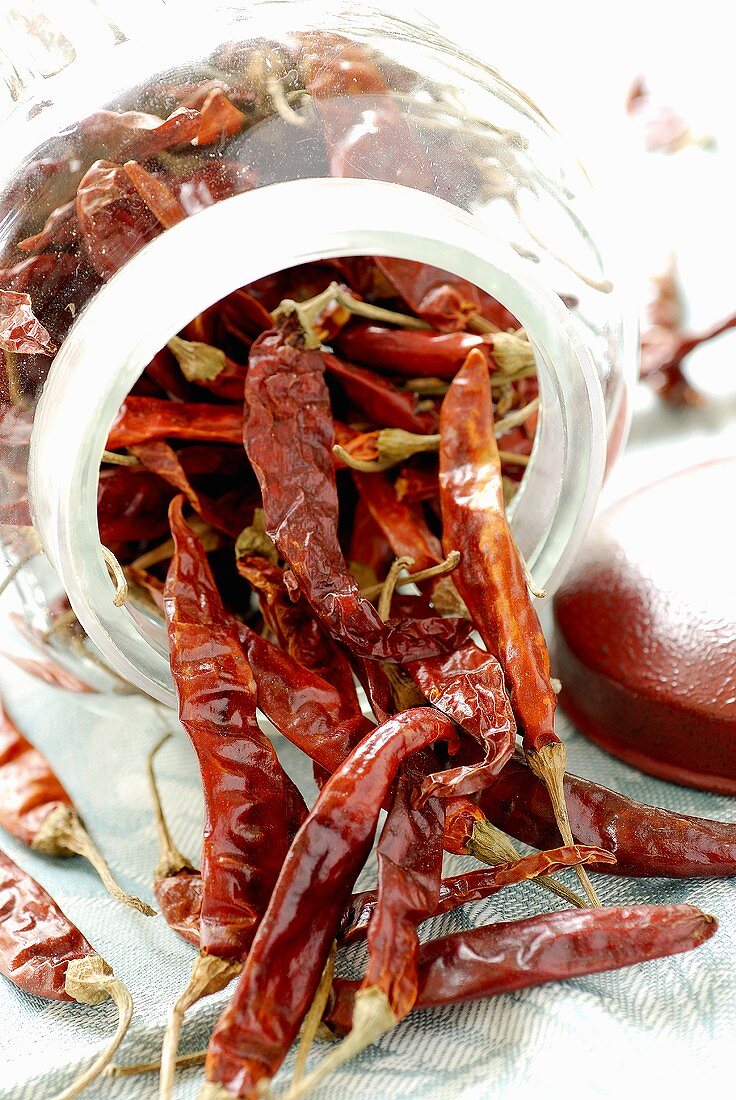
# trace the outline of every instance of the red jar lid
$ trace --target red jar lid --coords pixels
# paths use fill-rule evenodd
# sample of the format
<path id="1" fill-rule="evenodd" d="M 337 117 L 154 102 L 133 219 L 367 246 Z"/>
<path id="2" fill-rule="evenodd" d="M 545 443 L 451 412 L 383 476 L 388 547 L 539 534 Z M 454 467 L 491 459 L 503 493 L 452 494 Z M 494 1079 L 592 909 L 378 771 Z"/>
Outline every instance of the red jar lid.
<path id="1" fill-rule="evenodd" d="M 601 747 L 646 772 L 667 780 L 722 793 L 736 794 L 736 464 L 736 458 L 699 465 L 650 486 L 617 503 L 599 518 L 554 603 L 557 628 L 555 670 L 564 684 L 559 703 L 580 730 Z"/>

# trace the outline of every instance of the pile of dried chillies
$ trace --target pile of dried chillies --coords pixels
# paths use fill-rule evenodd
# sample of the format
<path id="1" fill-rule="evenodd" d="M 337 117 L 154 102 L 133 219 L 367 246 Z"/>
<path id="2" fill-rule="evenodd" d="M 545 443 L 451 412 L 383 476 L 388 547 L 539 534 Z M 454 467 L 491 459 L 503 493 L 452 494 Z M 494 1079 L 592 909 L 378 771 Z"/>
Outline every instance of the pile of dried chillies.
<path id="1" fill-rule="evenodd" d="M 448 1004 L 689 950 L 715 932 L 715 920 L 686 905 L 601 909 L 585 867 L 616 874 L 735 874 L 735 828 L 642 806 L 565 772 L 564 747 L 554 734 L 555 691 L 547 651 L 529 593 L 533 584 L 504 517 L 532 453 L 539 409 L 533 349 L 513 317 L 491 297 L 445 271 L 403 260 L 366 256 L 310 263 L 243 287 L 195 318 L 154 357 L 124 403 L 110 433 L 100 474 L 97 518 L 121 601 L 133 600 L 166 623 L 182 722 L 197 753 L 206 803 L 201 872 L 178 852 L 167 830 L 150 767 L 161 853 L 154 891 L 170 927 L 199 948 L 191 980 L 175 1007 L 164 1043 L 160 1089 L 171 1094 L 180 1019 L 191 1004 L 238 977 L 234 995 L 212 1035 L 203 1097 L 260 1096 L 303 1029 L 291 1097 L 305 1095 L 323 1076 L 419 1007 Z M 171 115 L 98 112 L 79 136 L 87 158 L 71 197 L 17 246 L 30 257 L 0 272 L 0 344 L 6 367 L 0 428 L 4 478 L 15 485 L 0 521 L 21 529 L 31 526 L 18 457 L 28 443 L 31 422 L 25 405 L 77 308 L 58 291 L 73 281 L 81 301 L 147 241 L 203 206 L 256 184 L 252 172 L 220 155 L 192 169 L 187 151 L 226 144 L 272 104 L 289 118 L 283 58 L 272 56 L 264 101 L 216 81 L 170 91 Z M 42 996 L 78 997 L 68 972 L 92 950 L 39 887 L 8 861 L 3 864 L 0 969 L 19 986 Z M 311 97 L 334 176 L 360 164 L 361 148 L 340 133 L 339 95 L 385 92 L 383 77 L 360 49 L 338 45 L 328 65 L 320 42 L 300 42 L 293 95 Z M 525 881 L 535 881 L 577 907 L 419 943 L 418 927 L 431 917 Z M 257 723 L 259 711 L 312 761 L 320 795 L 309 810 Z M 366 940 L 368 960 L 360 983 L 333 978 L 335 952 L 358 937 Z M 305 1078 L 306 1055 L 321 1023 L 346 1039 Z M 381 809 L 389 811 L 379 841 L 377 890 L 353 892 L 373 844 Z M 33 781 L 19 772 L 2 820 L 33 799 Z M 383 106 L 381 141 L 410 141 L 403 119 Z M 473 856 L 480 865 L 462 875 L 443 877 L 443 851 Z M 552 876 L 575 866 L 591 908 Z M 33 312 L 45 281 L 57 290 L 53 310 Z M 506 833 L 543 849 L 520 859 Z M 103 995 L 121 996 L 102 963 Z M 18 373 L 17 356 L 33 369 Z"/>
<path id="2" fill-rule="evenodd" d="M 567 902 L 581 907 L 420 944 L 418 927 L 431 917 L 529 879 L 559 890 L 555 872 L 574 865 L 593 906 L 598 901 L 584 868 L 641 873 L 732 873 L 736 867 L 733 830 L 717 823 L 690 822 L 691 859 L 673 851 L 672 835 L 651 826 L 645 849 L 640 830 L 663 815 L 594 786 L 596 814 L 585 813 L 586 783 L 564 775 L 564 750 L 554 734 L 555 687 L 529 591 L 530 579 L 506 523 L 505 504 L 516 486 L 512 455 L 532 450 L 537 411 L 533 355 L 518 327 L 493 333 L 468 332 L 472 309 L 459 310 L 451 333 L 428 328 L 408 275 L 427 281 L 431 273 L 418 265 L 368 257 L 311 265 L 243 288 L 196 319 L 166 349 L 168 387 L 129 395 L 111 430 L 103 466 L 122 481 L 146 475 L 168 486 L 168 525 L 114 544 L 135 598 L 166 621 L 182 722 L 198 755 L 205 798 L 205 838 L 201 873 L 176 851 L 157 811 L 164 858 L 156 871 L 156 895 L 171 926 L 200 949 L 190 981 L 175 1007 L 162 1050 L 161 1093 L 171 1095 L 181 1019 L 194 1002 L 238 978 L 232 1000 L 214 1031 L 206 1060 L 206 1096 L 257 1096 L 303 1030 L 292 1096 L 306 1095 L 324 1075 L 421 1006 L 444 1004 L 683 950 L 711 934 L 714 924 L 690 907 L 594 909 L 567 891 Z M 312 760 L 320 795 L 309 811 L 256 722 L 257 709 Z M 335 950 L 365 937 L 369 957 L 361 983 L 333 979 Z M 378 890 L 355 895 L 354 886 L 371 849 L 381 808 L 389 813 L 378 841 Z M 305 1077 L 307 1052 L 321 1023 L 346 1038 Z M 479 867 L 461 876 L 443 877 L 443 851 L 473 855 Z M 520 859 L 497 824 L 544 849 Z M 549 958 L 534 948 L 543 927 L 550 938 Z M 407 390 L 402 378 L 429 378 L 432 385 Z M 238 371 L 244 398 L 236 402 L 230 386 Z M 360 709 L 357 684 L 369 703 L 370 717 Z M 530 823 L 517 806 L 534 808 Z"/>

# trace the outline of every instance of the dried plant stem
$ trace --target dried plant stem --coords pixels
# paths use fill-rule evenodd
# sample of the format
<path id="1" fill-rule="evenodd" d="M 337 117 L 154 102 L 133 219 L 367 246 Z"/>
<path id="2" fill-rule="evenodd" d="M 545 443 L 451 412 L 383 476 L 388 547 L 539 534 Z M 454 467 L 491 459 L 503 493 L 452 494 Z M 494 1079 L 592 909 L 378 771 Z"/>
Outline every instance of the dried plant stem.
<path id="1" fill-rule="evenodd" d="M 159 1084 L 159 1100 L 169 1100 L 172 1096 L 179 1038 L 184 1017 L 189 1008 L 205 997 L 215 993 L 226 987 L 232 979 L 240 973 L 242 966 L 240 962 L 200 953 L 196 961 L 187 986 L 174 1005 L 164 1033 Z"/>
<path id="2" fill-rule="evenodd" d="M 322 1019 L 330 994 L 334 975 L 336 951 L 336 945 L 334 942 L 312 1003 L 303 1023 L 293 1072 L 292 1087 L 298 1084 L 303 1077 L 311 1047 L 319 1030 Z"/>
<path id="3" fill-rule="evenodd" d="M 527 762 L 533 774 L 545 784 L 549 793 L 558 827 L 565 844 L 575 845 L 570 826 L 564 791 L 564 777 L 566 769 L 566 748 L 563 742 L 556 741 L 534 751 L 526 751 Z M 579 865 L 575 868 L 581 884 L 592 906 L 600 907 L 601 903 L 584 867 Z"/>
<path id="4" fill-rule="evenodd" d="M 290 299 L 284 299 L 272 314 L 274 320 L 290 314 L 296 314 L 305 333 L 315 346 L 320 346 L 313 330 L 313 322 L 327 306 L 333 302 L 341 306 L 351 314 L 375 321 L 399 326 L 406 329 L 430 330 L 432 326 L 412 315 L 403 314 L 374 305 L 356 298 L 341 283 L 333 282 L 322 292 L 311 299 L 301 302 L 296 302 Z"/>
<path id="5" fill-rule="evenodd" d="M 11 404 L 16 407 L 21 407 L 24 403 L 22 389 L 15 354 L 9 351 L 4 351 L 4 360 L 5 364 L 9 399 Z"/>
<path id="6" fill-rule="evenodd" d="M 1 597 L 4 593 L 13 582 L 20 572 L 30 559 L 30 558 L 17 559 L 9 568 L 8 571 L 0 582 L 0 595 Z"/>
<path id="7" fill-rule="evenodd" d="M 475 822 L 472 837 L 468 845 L 468 853 L 480 861 L 493 866 L 500 863 L 513 862 L 520 858 L 519 853 L 508 837 L 489 822 Z M 586 902 L 552 876 L 544 875 L 531 880 L 559 897 L 574 907 L 587 908 Z"/>
<path id="8" fill-rule="evenodd" d="M 119 1078 L 159 1072 L 162 1063 L 158 1060 L 145 1063 L 126 1064 L 110 1064 L 105 1071 L 104 1077 Z M 177 1056 L 175 1064 L 177 1069 L 183 1069 L 201 1065 L 205 1062 L 206 1051 L 199 1051 L 188 1054 Z"/>
<path id="9" fill-rule="evenodd" d="M 33 850 L 49 855 L 58 856 L 80 855 L 88 861 L 98 873 L 103 884 L 112 897 L 126 905 L 147 916 L 154 916 L 156 911 L 140 899 L 124 891 L 115 880 L 104 857 L 88 833 L 75 809 L 70 806 L 59 804 L 46 818 L 33 841 L 32 846 Z"/>
<path id="10" fill-rule="evenodd" d="M 529 464 L 531 456 L 507 451 L 499 450 L 499 458 L 502 463 L 521 466 L 525 467 Z"/>
<path id="11" fill-rule="evenodd" d="M 147 759 L 147 772 L 154 813 L 155 828 L 159 845 L 159 859 L 154 873 L 156 880 L 166 878 L 182 870 L 194 870 L 194 866 L 177 848 L 172 838 L 166 821 L 153 765 L 155 757 L 160 749 L 171 737 L 171 733 L 167 732 L 154 746 Z"/>
<path id="12" fill-rule="evenodd" d="M 140 556 L 131 563 L 131 568 L 147 570 L 152 566 L 170 559 L 174 551 L 174 540 L 170 538 Z M 222 541 L 222 536 L 199 517 L 195 515 L 189 518 L 188 522 L 190 527 L 202 542 L 206 552 L 210 551 L 219 547 Z"/>
<path id="13" fill-rule="evenodd" d="M 503 331 L 496 325 L 477 312 L 473 312 L 468 316 L 467 323 L 467 329 L 472 332 L 478 334 L 494 334 Z"/>
<path id="14" fill-rule="evenodd" d="M 405 381 L 402 389 L 426 396 L 444 396 L 447 392 L 449 388 L 449 382 L 438 378 L 424 376 L 417 378 L 410 378 Z"/>
<path id="15" fill-rule="evenodd" d="M 360 459 L 353 456 L 344 447 L 336 443 L 333 447 L 333 454 L 348 467 L 361 472 L 372 473 L 383 472 L 393 467 L 395 463 L 393 459 L 377 460 L 370 460 Z"/>
<path id="16" fill-rule="evenodd" d="M 128 583 L 123 569 L 116 557 L 107 547 L 101 544 L 102 553 L 110 575 L 114 582 L 116 591 L 114 597 L 113 602 L 116 607 L 122 607 L 126 600 L 128 595 Z"/>
<path id="17" fill-rule="evenodd" d="M 352 1029 L 346 1038 L 326 1056 L 312 1072 L 298 1084 L 294 1083 L 286 1094 L 286 1100 L 301 1100 L 312 1092 L 317 1085 L 341 1066 L 389 1031 L 398 1023 L 399 1019 L 392 1009 L 385 993 L 380 987 L 374 986 L 366 989 L 361 989 L 356 993 Z"/>
<path id="18" fill-rule="evenodd" d="M 132 467 L 141 465 L 140 461 L 135 455 L 116 452 L 115 451 L 103 450 L 102 457 L 102 463 L 126 467 Z"/>
<path id="19" fill-rule="evenodd" d="M 525 406 L 509 414 L 496 422 L 494 426 L 494 436 L 498 438 L 512 429 L 523 424 L 539 407 L 540 403 L 539 397 L 536 397 Z"/>
<path id="20" fill-rule="evenodd" d="M 537 373 L 537 369 L 536 364 L 530 364 L 508 374 L 492 374 L 490 377 L 490 382 L 492 389 L 496 389 L 505 387 L 529 377 L 534 377 Z"/>
<path id="21" fill-rule="evenodd" d="M 297 126 L 304 126 L 307 121 L 306 116 L 297 114 L 291 106 L 285 94 L 281 79 L 275 76 L 267 77 L 266 84 L 266 90 L 271 99 L 276 112 L 285 120 L 291 124 Z"/>
<path id="22" fill-rule="evenodd" d="M 236 560 L 242 558 L 250 556 L 261 556 L 276 564 L 278 560 L 278 553 L 274 544 L 266 531 L 265 514 L 263 508 L 256 508 L 254 511 L 252 524 L 241 531 L 236 540 L 234 550 Z"/>
<path id="23" fill-rule="evenodd" d="M 452 550 L 444 560 L 436 565 L 413 573 L 409 572 L 405 576 L 397 578 L 394 582 L 394 589 L 403 587 L 429 579 L 442 576 L 450 573 L 457 567 L 461 556 L 460 551 Z M 388 576 L 386 581 L 380 582 L 361 590 L 361 595 L 368 600 L 372 600 L 381 595 L 388 580 Z"/>
<path id="24" fill-rule="evenodd" d="M 380 619 L 385 623 L 390 616 L 391 604 L 396 586 L 402 572 L 411 568 L 414 563 L 414 559 L 407 557 L 398 557 L 393 561 L 382 587 L 377 610 Z"/>
<path id="25" fill-rule="evenodd" d="M 546 590 L 538 587 L 535 582 L 530 569 L 524 557 L 521 553 L 517 546 L 517 552 L 524 574 L 527 586 L 532 595 L 540 599 L 546 598 Z"/>
<path id="26" fill-rule="evenodd" d="M 398 711 L 426 704 L 426 699 L 408 675 L 397 665 L 390 662 L 383 662 L 381 666 L 389 682 L 395 706 Z M 400 557 L 395 559 L 383 584 L 377 609 L 379 617 L 385 623 L 390 616 L 391 603 L 401 572 L 413 565 L 413 558 Z"/>
<path id="27" fill-rule="evenodd" d="M 78 1095 L 103 1073 L 120 1046 L 132 1018 L 133 1004 L 130 994 L 123 984 L 111 972 L 109 967 L 98 955 L 87 958 L 74 960 L 68 965 L 65 985 L 67 994 L 80 1003 L 94 1005 L 111 998 L 118 1009 L 118 1023 L 112 1041 L 106 1049 L 71 1085 L 56 1096 L 53 1100 L 69 1100 Z"/>

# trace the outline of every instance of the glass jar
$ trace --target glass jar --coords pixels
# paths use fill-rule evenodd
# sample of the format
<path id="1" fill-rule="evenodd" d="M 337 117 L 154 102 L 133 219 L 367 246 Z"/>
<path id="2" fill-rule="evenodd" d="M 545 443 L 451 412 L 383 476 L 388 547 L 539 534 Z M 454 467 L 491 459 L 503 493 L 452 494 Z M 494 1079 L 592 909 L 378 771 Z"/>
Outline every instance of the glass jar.
<path id="1" fill-rule="evenodd" d="M 433 264 L 464 277 L 497 298 L 521 322 L 535 350 L 542 412 L 531 461 L 509 511 L 514 535 L 539 585 L 553 592 L 587 530 L 607 467 L 624 441 L 627 421 L 625 390 L 637 364 L 634 317 L 601 242 L 588 179 L 539 109 L 495 71 L 456 47 L 425 21 L 408 21 L 357 3 L 252 1 L 208 8 L 206 19 L 152 3 L 138 18 L 122 4 L 89 5 L 94 34 L 76 3 L 65 27 L 38 6 L 26 27 L 10 16 L 4 76 L 14 104 L 2 128 L 5 178 L 0 227 L 0 287 L 30 292 L 35 312 L 60 347 L 53 358 L 13 356 L 3 399 L 0 501 L 10 515 L 27 494 L 36 535 L 86 634 L 116 673 L 164 703 L 173 699 L 162 625 L 132 606 L 115 607 L 98 532 L 96 512 L 98 471 L 109 428 L 124 397 L 155 353 L 198 312 L 245 283 L 300 262 L 351 255 L 385 255 Z M 145 150 L 168 169 L 174 156 L 191 182 L 178 193 L 188 218 L 131 246 L 123 264 L 93 263 L 73 233 L 33 256 L 18 250 L 18 242 L 39 231 L 52 210 L 73 199 L 79 181 L 95 159 L 122 162 Z M 142 111 L 162 118 L 220 87 L 244 117 L 235 134 L 215 144 L 155 151 L 145 135 L 152 120 L 124 123 L 103 112 Z M 16 576 L 31 619 L 44 626 L 53 573 L 39 555 Z M 24 535 L 6 525 L 6 552 L 11 563 Z M 30 448 L 23 440 L 32 413 Z"/>

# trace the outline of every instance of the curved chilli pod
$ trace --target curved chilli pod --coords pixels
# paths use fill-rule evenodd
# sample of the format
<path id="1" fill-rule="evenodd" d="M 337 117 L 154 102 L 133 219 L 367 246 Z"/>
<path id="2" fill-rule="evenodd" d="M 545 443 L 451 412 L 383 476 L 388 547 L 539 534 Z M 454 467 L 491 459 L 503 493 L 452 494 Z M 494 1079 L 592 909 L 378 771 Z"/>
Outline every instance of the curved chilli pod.
<path id="1" fill-rule="evenodd" d="M 562 786 L 566 756 L 565 746 L 554 733 L 555 693 L 551 684 L 549 656 L 541 625 L 530 599 L 525 571 L 505 516 L 500 458 L 494 435 L 492 398 L 486 361 L 476 350 L 472 352 L 451 384 L 441 409 L 440 494 L 445 541 L 462 548 L 462 557 L 453 577 L 488 651 L 499 657 L 516 717 L 523 735 L 524 749 L 531 768 L 547 785 L 564 842 L 573 844 Z M 591 904 L 601 905 L 583 867 L 576 869 Z"/>
<path id="2" fill-rule="evenodd" d="M 288 332 L 288 321 L 283 328 L 267 332 L 252 347 L 245 389 L 244 445 L 261 486 L 267 531 L 290 568 L 291 583 L 300 590 L 325 628 L 338 640 L 343 642 L 357 656 L 401 662 L 452 650 L 467 636 L 468 624 L 448 619 L 407 620 L 385 625 L 370 604 L 361 597 L 356 581 L 349 573 L 337 538 L 338 502 L 332 453 L 333 431 L 329 396 L 324 378 L 324 365 L 321 353 L 305 348 L 299 331 Z"/>
<path id="3" fill-rule="evenodd" d="M 33 313 L 30 294 L 18 293 L 8 290 L 0 290 L 0 348 L 4 353 L 54 355 L 56 348 L 48 332 Z"/>
<path id="4" fill-rule="evenodd" d="M 122 405 L 108 437 L 107 450 L 113 450 L 153 440 L 175 438 L 198 440 L 211 440 L 223 443 L 242 443 L 243 410 L 231 406 L 200 403 L 175 402 L 151 397 L 132 397 L 128 396 Z"/>
<path id="5" fill-rule="evenodd" d="M 424 779 L 437 764 L 431 750 L 425 749 L 406 762 L 401 771 L 394 799 L 377 848 L 379 874 L 377 895 L 367 930 L 368 961 L 365 976 L 356 994 L 352 1028 L 347 1039 L 323 1059 L 314 1071 L 294 1091 L 307 1093 L 342 1064 L 390 1030 L 411 1011 L 417 998 L 419 941 L 417 926 L 436 912 L 439 904 L 443 854 L 444 810 L 441 800 L 429 798 L 421 807 L 411 804 Z"/>
<path id="6" fill-rule="evenodd" d="M 507 887 L 555 873 L 578 863 L 594 863 L 600 866 L 615 864 L 615 857 L 601 848 L 576 845 L 538 852 L 489 868 L 483 868 L 442 879 L 436 908 L 430 915 L 435 916 L 448 912 L 468 903 L 487 899 Z M 351 943 L 365 936 L 376 907 L 376 891 L 368 891 L 354 896 L 344 916 L 340 939 L 341 944 Z"/>
<path id="7" fill-rule="evenodd" d="M 374 257 L 375 264 L 417 315 L 430 323 L 441 332 L 453 332 L 468 327 L 481 331 L 499 329 L 518 328 L 518 323 L 512 314 L 494 298 L 466 280 L 441 269 L 414 261 L 385 257 Z"/>
<path id="8" fill-rule="evenodd" d="M 694 949 L 709 939 L 717 931 L 716 919 L 689 905 L 641 906 L 562 911 L 455 933 L 421 945 L 419 957 L 419 991 L 416 1003 L 417 1009 L 460 1003 L 572 977 L 603 972 Z M 334 1001 L 325 1021 L 338 1033 L 349 1031 L 359 983 L 338 979 L 334 984 Z"/>
<path id="9" fill-rule="evenodd" d="M 105 1051 L 68 1087 L 58 1094 L 55 1100 L 71 1100 L 100 1076 L 120 1046 L 132 1018 L 133 1002 L 127 990 L 81 933 L 62 912 L 51 897 L 33 878 L 0 852 L 0 972 L 19 989 L 38 997 L 96 1005 L 112 998 L 118 1010 L 119 1020 L 114 1037 Z"/>
<path id="10" fill-rule="evenodd" d="M 403 712 L 368 734 L 327 782 L 307 820 L 295 838 L 233 996 L 211 1037 L 206 1064 L 208 1083 L 202 1094 L 209 1098 L 235 1096 L 256 1098 L 260 1083 L 270 1079 L 283 1061 L 315 994 L 353 884 L 369 852 L 381 808 L 401 764 L 412 754 L 440 740 L 453 741 L 456 736 L 451 721 L 425 707 Z"/>
<path id="11" fill-rule="evenodd" d="M 200 952 L 188 985 L 174 1007 L 164 1039 L 161 1075 L 161 1097 L 171 1095 L 179 1032 L 185 1011 L 201 998 L 224 987 L 239 970 L 267 906 L 292 837 L 307 812 L 302 798 L 283 770 L 272 745 L 256 724 L 256 687 L 239 641 L 237 623 L 226 614 L 203 548 L 183 517 L 184 496 L 178 496 L 171 502 L 170 519 L 174 548 L 163 595 L 169 636 L 171 666 L 179 702 L 179 716 L 198 756 L 205 801 L 205 822 L 202 863 L 202 902 L 200 924 Z"/>
<path id="12" fill-rule="evenodd" d="M 330 635 L 323 630 L 304 598 L 292 599 L 285 584 L 284 573 L 280 566 L 263 556 L 254 554 L 237 557 L 236 565 L 241 576 L 248 581 L 258 594 L 262 613 L 279 644 L 294 660 L 340 689 L 341 706 L 337 716 L 342 720 L 360 711 L 350 664 L 345 653 Z M 236 555 L 240 548 L 239 542 L 236 546 Z"/>
<path id="13" fill-rule="evenodd" d="M 139 912 L 152 917 L 155 912 L 150 906 L 123 890 L 114 879 L 104 857 L 88 833 L 68 793 L 41 752 L 32 745 L 11 719 L 0 702 L 0 825 L 28 847 L 45 855 L 62 857 L 80 855 L 94 867 L 111 896 Z"/>
<path id="14" fill-rule="evenodd" d="M 612 853 L 616 860 L 614 865 L 595 869 L 617 875 L 644 877 L 723 877 L 736 875 L 736 824 L 694 817 L 636 802 L 591 780 L 565 773 L 564 786 L 572 833 L 578 843 L 599 845 Z M 559 832 L 545 789 L 517 753 L 500 777 L 478 795 L 478 804 L 489 819 L 511 835 L 538 848 L 557 841 Z"/>
<path id="15" fill-rule="evenodd" d="M 485 754 L 481 762 L 447 769 L 427 777 L 422 789 L 423 798 L 432 794 L 447 797 L 472 794 L 483 788 L 499 774 L 513 755 L 516 735 L 516 723 L 506 690 L 502 667 L 493 655 L 468 642 L 453 654 L 408 665 L 408 672 L 430 703 L 451 718 L 485 748 Z"/>

